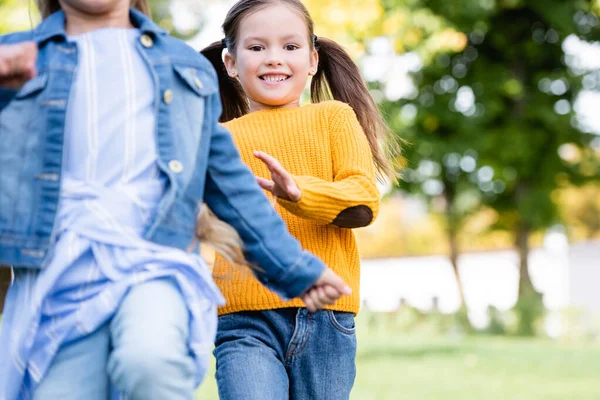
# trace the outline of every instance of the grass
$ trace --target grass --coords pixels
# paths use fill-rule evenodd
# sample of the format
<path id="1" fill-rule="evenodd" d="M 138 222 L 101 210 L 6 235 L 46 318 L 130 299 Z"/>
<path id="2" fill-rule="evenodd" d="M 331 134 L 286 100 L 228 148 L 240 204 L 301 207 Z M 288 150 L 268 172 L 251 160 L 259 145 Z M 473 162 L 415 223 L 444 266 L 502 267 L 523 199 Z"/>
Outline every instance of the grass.
<path id="1" fill-rule="evenodd" d="M 412 400 L 435 399 L 454 400 L 600 400 L 600 380 L 597 375 L 600 370 L 600 345 L 588 343 L 561 343 L 545 339 L 523 339 L 511 337 L 476 336 L 472 337 L 405 334 L 388 327 L 368 328 L 366 318 L 358 318 L 359 351 L 357 357 L 357 376 L 351 400 Z M 198 391 L 196 399 L 211 400 L 218 398 L 212 370 Z"/>

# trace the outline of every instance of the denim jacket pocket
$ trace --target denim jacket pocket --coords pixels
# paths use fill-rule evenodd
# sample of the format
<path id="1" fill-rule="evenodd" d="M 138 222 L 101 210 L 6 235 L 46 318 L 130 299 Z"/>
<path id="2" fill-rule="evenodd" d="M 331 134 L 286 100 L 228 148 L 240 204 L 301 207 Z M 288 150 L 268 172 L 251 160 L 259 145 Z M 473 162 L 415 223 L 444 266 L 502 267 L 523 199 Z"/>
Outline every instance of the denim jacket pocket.
<path id="1" fill-rule="evenodd" d="M 350 312 L 341 312 L 337 311 L 327 310 L 328 317 L 331 324 L 334 328 L 344 334 L 349 335 L 354 335 L 356 331 L 355 318 L 354 314 Z"/>
<path id="2" fill-rule="evenodd" d="M 212 79 L 210 79 L 206 73 L 198 69 L 191 67 L 187 67 L 175 65 L 173 67 L 178 76 L 188 85 L 190 89 L 198 95 L 204 97 L 215 93 L 218 89 Z"/>
<path id="3" fill-rule="evenodd" d="M 186 188 L 193 174 L 193 167 L 197 162 L 200 140 L 206 129 L 205 120 L 207 97 L 217 91 L 216 84 L 210 82 L 203 70 L 185 65 L 173 64 L 174 81 L 171 86 L 174 95 L 172 100 L 174 105 L 170 110 L 170 114 L 172 123 L 171 128 L 175 151 L 174 156 L 185 165 L 184 172 L 177 175 L 181 188 Z"/>

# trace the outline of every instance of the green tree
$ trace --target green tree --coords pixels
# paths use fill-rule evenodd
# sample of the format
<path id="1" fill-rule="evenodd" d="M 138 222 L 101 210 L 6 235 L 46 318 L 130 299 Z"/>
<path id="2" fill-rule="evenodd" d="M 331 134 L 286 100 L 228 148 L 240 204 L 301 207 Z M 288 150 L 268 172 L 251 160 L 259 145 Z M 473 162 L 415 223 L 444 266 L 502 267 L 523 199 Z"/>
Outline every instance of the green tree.
<path id="1" fill-rule="evenodd" d="M 588 1 L 575 2 L 526 0 L 485 1 L 481 0 L 457 1 L 429 0 L 421 3 L 451 26 L 468 36 L 468 43 L 459 52 L 438 52 L 431 55 L 432 62 L 414 74 L 419 94 L 409 101 L 388 101 L 383 104 L 393 126 L 404 133 L 411 145 L 407 149 L 408 168 L 403 173 L 401 188 L 425 196 L 431 204 L 437 204 L 446 214 L 452 261 L 457 264 L 456 234 L 465 216 L 483 205 L 494 208 L 501 215 L 495 228 L 512 230 L 520 261 L 519 301 L 516 308 L 520 316 L 520 334 L 533 334 L 535 317 L 542 311 L 541 297 L 532 284 L 528 270 L 529 238 L 531 233 L 557 222 L 559 211 L 551 193 L 565 181 L 581 183 L 598 175 L 598 156 L 591 146 L 594 136 L 577 129 L 572 108 L 573 101 L 581 86 L 581 76 L 572 68 L 560 45 L 570 34 L 592 39 L 597 33 L 598 18 L 590 11 L 594 5 Z M 575 149 L 582 157 L 575 161 L 560 157 L 566 147 Z"/>

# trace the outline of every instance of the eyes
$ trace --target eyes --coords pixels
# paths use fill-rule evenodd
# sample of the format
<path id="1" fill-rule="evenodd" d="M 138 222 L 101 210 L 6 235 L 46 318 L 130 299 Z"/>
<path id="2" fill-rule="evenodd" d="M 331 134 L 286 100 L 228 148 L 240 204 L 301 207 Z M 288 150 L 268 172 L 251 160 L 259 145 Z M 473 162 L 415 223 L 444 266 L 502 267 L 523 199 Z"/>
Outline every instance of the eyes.
<path id="1" fill-rule="evenodd" d="M 255 52 L 259 52 L 265 49 L 265 47 L 260 45 L 253 45 L 248 47 L 248 50 Z M 300 48 L 298 45 L 292 44 L 288 44 L 283 47 L 283 48 L 288 51 L 294 51 L 299 49 Z"/>

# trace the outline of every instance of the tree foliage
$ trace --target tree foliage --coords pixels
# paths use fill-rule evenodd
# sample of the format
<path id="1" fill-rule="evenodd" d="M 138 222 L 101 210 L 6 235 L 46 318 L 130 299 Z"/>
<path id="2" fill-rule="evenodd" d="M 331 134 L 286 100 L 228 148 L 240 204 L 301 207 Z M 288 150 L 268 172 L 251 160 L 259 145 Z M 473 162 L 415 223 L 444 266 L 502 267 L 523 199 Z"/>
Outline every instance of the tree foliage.
<path id="1" fill-rule="evenodd" d="M 424 196 L 432 205 L 441 204 L 447 219 L 450 241 L 467 216 L 483 206 L 495 209 L 499 216 L 495 228 L 512 231 L 521 257 L 521 297 L 537 297 L 528 275 L 527 262 L 530 234 L 559 222 L 560 216 L 554 192 L 568 183 L 581 184 L 599 176 L 599 153 L 593 143 L 597 136 L 579 129 L 572 105 L 580 90 L 585 71 L 575 65 L 562 49 L 567 38 L 594 39 L 597 34 L 598 18 L 591 12 L 593 3 L 584 1 L 575 2 L 526 0 L 486 1 L 482 0 L 456 1 L 427 0 L 419 3 L 444 20 L 446 25 L 465 34 L 468 40 L 460 50 L 429 52 L 431 62 L 412 74 L 418 89 L 408 100 L 382 102 L 393 128 L 402 132 L 410 144 L 405 152 L 410 165 L 403 172 L 399 188 Z"/>

